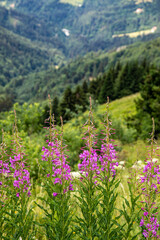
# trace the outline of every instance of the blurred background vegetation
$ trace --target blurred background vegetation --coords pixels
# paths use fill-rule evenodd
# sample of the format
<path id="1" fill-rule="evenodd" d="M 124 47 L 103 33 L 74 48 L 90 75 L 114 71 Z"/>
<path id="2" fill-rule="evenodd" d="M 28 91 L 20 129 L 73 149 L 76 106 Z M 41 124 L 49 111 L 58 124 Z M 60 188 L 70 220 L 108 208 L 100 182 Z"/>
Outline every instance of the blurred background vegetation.
<path id="1" fill-rule="evenodd" d="M 28 160 L 32 167 L 33 177 L 38 178 L 38 162 L 41 158 L 41 149 L 45 142 L 46 137 L 45 122 L 49 115 L 48 93 L 52 100 L 52 108 L 58 129 L 60 124 L 60 116 L 62 116 L 65 124 L 64 136 L 69 150 L 69 160 L 73 169 L 77 169 L 79 158 L 80 149 L 83 145 L 82 136 L 82 127 L 87 119 L 89 104 L 89 96 L 92 97 L 95 125 L 100 139 L 103 116 L 108 95 L 110 99 L 110 117 L 115 131 L 114 138 L 119 160 L 124 160 L 129 167 L 137 160 L 146 158 L 146 139 L 149 139 L 152 126 L 152 117 L 155 117 L 156 129 L 156 138 L 159 142 L 160 126 L 159 116 L 160 108 L 159 98 L 160 88 L 160 20 L 159 0 L 151 1 L 130 1 L 122 0 L 118 1 L 78 0 L 55 0 L 47 1 L 37 0 L 33 1 L 27 0 L 4 1 L 0 0 L 0 126 L 5 132 L 5 137 L 8 142 L 8 149 L 11 145 L 11 136 L 14 120 L 14 108 L 17 114 L 17 125 L 28 155 Z"/>

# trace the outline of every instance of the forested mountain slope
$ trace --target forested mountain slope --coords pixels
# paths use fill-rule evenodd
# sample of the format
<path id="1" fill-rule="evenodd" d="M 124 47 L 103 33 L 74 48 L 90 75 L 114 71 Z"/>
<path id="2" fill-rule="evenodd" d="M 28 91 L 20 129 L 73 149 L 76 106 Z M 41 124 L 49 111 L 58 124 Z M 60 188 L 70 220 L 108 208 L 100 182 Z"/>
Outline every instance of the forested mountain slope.
<path id="1" fill-rule="evenodd" d="M 17 101 L 21 102 L 28 101 L 32 102 L 35 101 L 40 101 L 47 98 L 48 94 L 54 97 L 57 96 L 62 96 L 64 89 L 68 86 L 74 88 L 77 84 L 81 84 L 85 81 L 89 84 L 99 77 L 103 78 L 103 74 L 107 73 L 111 69 L 118 63 L 125 67 L 127 64 L 131 66 L 133 71 L 134 67 L 146 64 L 151 65 L 160 66 L 160 38 L 144 43 L 136 43 L 130 46 L 123 46 L 122 48 L 118 48 L 113 51 L 108 52 L 102 51 L 89 53 L 83 57 L 79 57 L 65 65 L 58 67 L 51 66 L 47 71 L 42 71 L 34 73 L 29 74 L 26 76 L 21 76 L 15 77 L 4 87 L 9 90 L 9 89 L 13 89 L 17 97 Z M 129 81 L 132 81 L 133 76 L 131 76 Z"/>
<path id="2" fill-rule="evenodd" d="M 52 51 L 48 51 L 47 49 L 43 49 L 33 44 L 29 41 L 12 33 L 1 27 L 0 28 L 0 64 L 1 74 L 0 81 L 2 86 L 6 85 L 10 80 L 11 78 L 21 76 L 27 75 L 28 73 L 37 72 L 41 70 L 46 70 L 50 64 L 56 64 L 55 57 L 55 53 L 57 52 L 52 49 Z"/>
<path id="3" fill-rule="evenodd" d="M 103 0 L 87 0 L 81 1 L 76 6 L 66 3 L 67 1 L 74 3 L 78 1 L 40 0 L 22 0 L 4 1 L 0 0 L 0 4 L 10 9 L 3 9 L 3 14 L 4 16 L 0 24 L 15 32 L 32 40 L 41 41 L 45 43 L 50 43 L 55 48 L 59 49 L 68 57 L 74 57 L 80 54 L 85 54 L 89 51 L 96 51 L 100 49 L 108 49 L 122 45 L 131 43 L 137 40 L 144 40 L 156 37 L 160 32 L 160 11 L 159 0 L 136 1 L 132 0 L 121 0 L 117 1 Z M 128 35 L 133 32 L 135 34 Z"/>
<path id="4" fill-rule="evenodd" d="M 46 98 L 48 93 L 60 96 L 68 85 L 73 87 L 77 84 L 82 83 L 85 79 L 88 83 L 104 73 L 118 62 L 124 63 L 134 60 L 142 62 L 146 59 L 151 64 L 159 65 L 159 47 L 160 23 L 160 11 L 159 0 L 147 0 L 143 1 L 139 0 L 83 0 L 18 0 L 0 0 L 0 67 L 1 71 L 0 78 L 0 92 L 4 94 L 12 93 L 14 97 L 15 101 L 22 103 L 26 101 L 40 101 Z M 148 42 L 146 41 L 156 37 L 158 39 Z M 136 40 L 138 43 L 127 47 Z"/>

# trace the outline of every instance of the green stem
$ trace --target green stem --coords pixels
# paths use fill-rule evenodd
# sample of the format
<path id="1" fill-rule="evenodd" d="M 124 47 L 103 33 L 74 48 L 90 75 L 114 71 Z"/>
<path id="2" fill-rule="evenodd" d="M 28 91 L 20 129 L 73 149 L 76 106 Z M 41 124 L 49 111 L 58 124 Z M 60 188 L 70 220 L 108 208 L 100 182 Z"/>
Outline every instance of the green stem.
<path id="1" fill-rule="evenodd" d="M 152 127 L 151 140 L 151 148 L 150 152 L 151 168 L 151 175 L 149 177 L 149 184 L 145 184 L 148 186 L 146 186 L 148 190 L 148 199 L 147 203 L 148 207 L 148 215 L 149 223 L 152 215 L 151 209 L 152 205 L 153 200 L 154 201 L 153 197 L 152 186 L 151 188 L 153 181 L 152 176 L 154 172 L 154 167 L 152 165 L 153 161 L 154 149 L 154 141 L 155 127 L 154 118 L 152 118 L 152 123 L 153 123 Z M 148 240 L 152 239 L 152 234 L 150 231 L 149 234 Z"/>
<path id="2" fill-rule="evenodd" d="M 89 147 L 88 145 L 89 151 L 89 158 L 88 175 L 88 197 L 89 195 L 88 201 L 89 219 L 88 223 L 89 227 L 88 239 L 91 239 L 92 240 L 92 171 L 90 170 L 91 164 L 90 160 L 91 158 L 91 154 L 93 139 L 92 134 L 93 134 L 92 132 L 93 124 L 91 120 L 92 116 L 92 109 L 91 96 L 90 98 L 90 107 L 88 123 L 88 127 L 89 141 Z"/>
<path id="3" fill-rule="evenodd" d="M 64 190 L 65 190 L 64 188 L 65 184 L 64 180 L 65 181 L 63 178 L 64 174 L 63 163 L 63 154 L 64 156 L 63 147 L 63 121 L 62 116 L 60 117 L 61 123 L 61 128 L 60 143 L 60 156 L 61 164 L 62 180 L 62 190 L 61 194 L 62 210 L 62 240 L 65 240 L 64 225 L 65 227 L 65 208 L 64 210 L 65 206 L 65 195 Z"/>

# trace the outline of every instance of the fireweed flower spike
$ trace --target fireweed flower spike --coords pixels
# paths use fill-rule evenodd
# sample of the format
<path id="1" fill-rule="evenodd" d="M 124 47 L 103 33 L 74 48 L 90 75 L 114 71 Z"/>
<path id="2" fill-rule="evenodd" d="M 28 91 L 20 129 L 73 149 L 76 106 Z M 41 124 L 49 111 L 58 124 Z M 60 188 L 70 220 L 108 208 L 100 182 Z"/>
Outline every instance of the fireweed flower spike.
<path id="1" fill-rule="evenodd" d="M 99 177 L 101 182 L 102 183 L 98 185 L 99 191 L 102 196 L 101 200 L 100 201 L 100 209 L 98 212 L 98 220 L 100 235 L 99 239 L 118 239 L 119 229 L 116 225 L 113 224 L 113 219 L 115 208 L 115 204 L 117 197 L 117 195 L 116 190 L 120 182 L 116 180 L 116 175 L 115 166 L 118 166 L 118 162 L 115 162 L 116 158 L 116 152 L 112 143 L 112 140 L 110 140 L 111 132 L 111 122 L 109 119 L 109 98 L 107 98 L 107 102 L 106 111 L 105 117 L 103 125 L 104 125 L 104 129 L 103 133 L 104 137 L 101 141 L 102 141 L 99 159 L 100 173 Z"/>
<path id="2" fill-rule="evenodd" d="M 15 113 L 15 121 L 13 129 L 13 134 L 11 154 L 6 161 L 3 160 L 2 167 L 2 171 L 4 176 L 5 182 L 5 189 L 4 187 L 6 197 L 5 202 L 5 206 L 7 206 L 4 217 L 5 221 L 3 225 L 4 229 L 3 236 L 5 239 L 18 238 L 17 236 L 21 236 L 24 239 L 31 239 L 33 236 L 32 226 L 34 229 L 33 214 L 31 206 L 27 206 L 28 204 L 30 193 L 31 195 L 30 188 L 31 184 L 30 183 L 30 175 L 26 165 L 25 156 L 21 138 L 20 139 L 17 127 L 16 112 Z"/>
<path id="3" fill-rule="evenodd" d="M 83 139 L 86 141 L 85 146 L 82 150 L 84 151 L 79 155 L 81 162 L 83 163 L 78 164 L 79 171 L 87 177 L 89 178 L 93 177 L 96 178 L 99 174 L 98 157 L 96 146 L 95 128 L 93 122 L 92 106 L 91 101 L 91 96 L 90 98 L 90 105 L 89 118 L 87 122 L 85 123 L 83 128 L 87 130 L 85 131 Z"/>
<path id="4" fill-rule="evenodd" d="M 13 185 L 16 192 L 16 196 L 19 197 L 22 192 L 27 192 L 28 197 L 29 196 L 31 195 L 30 188 L 31 185 L 30 180 L 30 176 L 29 172 L 26 168 L 26 162 L 24 159 L 25 154 L 24 154 L 23 150 L 23 146 L 22 146 L 20 137 L 18 135 L 17 122 L 16 113 L 14 110 L 15 116 L 14 134 L 13 147 L 12 152 L 13 156 L 11 158 L 11 156 L 9 157 L 10 167 L 12 173 L 13 179 Z"/>
<path id="5" fill-rule="evenodd" d="M 72 180 L 70 172 L 71 172 L 70 167 L 67 162 L 67 155 L 65 154 L 65 150 L 66 146 L 64 145 L 63 134 L 63 121 L 61 116 L 61 129 L 62 130 L 58 131 L 55 125 L 54 116 L 51 111 L 51 100 L 49 96 L 50 107 L 49 126 L 48 128 L 49 132 L 49 136 L 47 142 L 46 140 L 47 146 L 42 148 L 43 155 L 42 156 L 42 160 L 45 165 L 44 167 L 45 173 L 44 171 L 43 187 L 48 196 L 40 199 L 48 205 L 47 209 L 44 209 L 43 205 L 37 205 L 46 212 L 46 217 L 44 218 L 46 231 L 46 235 L 47 239 L 60 239 L 64 240 L 71 239 L 72 233 L 70 223 L 72 218 L 71 214 L 70 205 L 70 193 L 73 189 L 72 184 Z"/>
<path id="6" fill-rule="evenodd" d="M 6 178 L 9 173 L 10 173 L 10 169 L 9 165 L 7 152 L 6 147 L 6 145 L 4 141 L 4 133 L 2 129 L 2 142 L 0 146 L 0 194 L 2 200 L 3 193 L 1 193 L 6 190 L 4 188 L 3 191 L 1 189 L 1 188 L 7 184 L 6 182 L 7 178 Z"/>
<path id="7" fill-rule="evenodd" d="M 110 137 L 112 133 L 111 131 L 112 131 L 111 125 L 112 125 L 111 121 L 109 119 L 109 98 L 108 96 L 107 101 L 106 112 L 104 122 L 104 126 L 105 130 L 102 134 L 104 135 L 104 138 L 102 140 L 101 150 L 101 154 L 99 159 L 101 163 L 101 171 L 103 172 L 102 174 L 106 182 L 109 183 L 110 179 L 110 177 L 114 177 L 116 173 L 115 167 L 118 166 L 118 162 L 116 162 L 116 158 L 117 158 L 115 149 L 114 148 L 113 143 L 112 145 L 113 140 L 110 139 Z"/>
<path id="8" fill-rule="evenodd" d="M 46 171 L 46 175 L 48 179 L 50 179 L 51 183 L 53 183 L 55 187 L 53 194 L 52 194 L 54 197 L 64 192 L 64 193 L 69 190 L 73 190 L 72 187 L 71 180 L 72 182 L 70 166 L 68 164 L 66 160 L 67 159 L 67 155 L 65 155 L 64 150 L 67 147 L 63 145 L 63 121 L 61 116 L 61 133 L 58 133 L 55 125 L 54 124 L 54 114 L 52 117 L 51 113 L 51 109 L 50 111 L 50 117 L 49 122 L 50 120 L 49 133 L 49 140 L 46 141 L 48 146 L 46 149 L 46 147 L 42 147 L 42 153 L 43 151 L 42 160 L 48 162 L 48 167 Z M 61 187 L 62 188 L 64 189 L 62 191 Z M 57 193 L 56 191 L 57 188 Z"/>
<path id="9" fill-rule="evenodd" d="M 143 235 L 147 240 L 154 239 L 159 239 L 160 237 L 159 232 L 158 234 L 160 225 L 156 216 L 158 214 L 157 211 L 156 200 L 159 193 L 158 188 L 159 183 L 160 185 L 160 166 L 156 164 L 153 160 L 154 150 L 154 134 L 155 130 L 154 119 L 152 119 L 153 123 L 153 129 L 151 135 L 151 149 L 149 155 L 149 159 L 144 167 L 143 172 L 143 176 L 141 176 L 140 181 L 142 185 L 142 193 L 144 196 L 144 203 L 143 201 L 144 206 L 142 209 L 143 213 L 143 217 L 141 218 L 140 225 L 142 227 L 142 231 Z"/>
<path id="10" fill-rule="evenodd" d="M 100 173 L 98 163 L 98 156 L 96 148 L 96 144 L 95 129 L 93 122 L 92 105 L 91 100 L 91 96 L 90 99 L 90 109 L 89 113 L 88 120 L 84 125 L 85 132 L 84 134 L 85 146 L 86 147 L 82 148 L 82 152 L 79 156 L 81 161 L 82 161 L 78 166 L 79 170 L 81 174 L 81 179 L 79 183 L 79 189 L 77 199 L 77 203 L 79 206 L 81 210 L 82 218 L 78 217 L 77 220 L 78 225 L 76 225 L 76 227 L 75 231 L 78 235 L 80 239 L 90 239 L 88 240 L 94 239 L 94 238 L 99 236 L 98 231 L 98 226 L 97 221 L 96 212 L 99 202 L 101 195 L 97 194 L 97 180 L 98 176 Z"/>
<path id="11" fill-rule="evenodd" d="M 8 199 L 7 189 L 8 191 L 8 179 L 7 177 L 10 172 L 10 170 L 9 166 L 7 153 L 6 146 L 4 139 L 4 133 L 2 129 L 2 142 L 0 145 L 0 227 L 0 239 L 2 239 L 5 233 L 5 220 L 8 204 L 7 197 Z"/>

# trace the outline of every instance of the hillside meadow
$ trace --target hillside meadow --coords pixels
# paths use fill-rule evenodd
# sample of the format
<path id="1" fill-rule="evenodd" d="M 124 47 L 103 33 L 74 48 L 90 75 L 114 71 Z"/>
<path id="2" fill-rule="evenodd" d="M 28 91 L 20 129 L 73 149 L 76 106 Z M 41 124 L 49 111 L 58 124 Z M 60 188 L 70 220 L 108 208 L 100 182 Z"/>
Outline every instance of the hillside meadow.
<path id="1" fill-rule="evenodd" d="M 135 115 L 136 111 L 135 100 L 141 96 L 138 93 L 133 95 L 122 98 L 111 102 L 109 107 L 110 113 L 110 117 L 112 120 L 112 127 L 115 133 L 113 137 L 117 146 L 117 148 L 120 160 L 126 161 L 127 166 L 131 166 L 138 158 L 144 160 L 145 158 L 146 149 L 145 144 L 148 143 L 138 139 L 137 141 L 135 138 L 135 129 L 128 129 L 126 124 L 125 119 L 129 116 Z M 77 154 L 77 149 L 81 147 L 83 133 L 82 128 L 83 124 L 87 121 L 88 112 L 85 112 L 83 115 L 71 120 L 64 125 L 64 137 L 69 149 L 71 148 L 71 161 L 77 161 L 79 152 Z M 103 127 L 101 123 L 104 119 L 105 114 L 106 110 L 106 104 L 98 105 L 95 103 L 94 107 L 93 116 L 95 125 L 97 129 L 97 133 L 100 133 Z M 75 167 L 76 169 L 76 164 Z"/>
<path id="2" fill-rule="evenodd" d="M 135 100 L 141 96 L 137 93 L 111 102 L 109 108 L 110 113 L 110 117 L 112 121 L 112 127 L 115 133 L 112 137 L 115 141 L 118 157 L 120 160 L 124 160 L 128 166 L 132 166 L 136 160 L 144 160 L 146 155 L 146 150 L 147 138 L 146 141 L 136 138 L 137 134 L 136 130 L 132 128 L 128 128 L 126 120 L 128 116 L 134 116 L 136 112 Z M 37 159 L 41 159 L 41 150 L 42 146 L 45 142 L 46 131 L 44 127 L 46 127 L 44 116 L 44 110 L 43 106 L 38 103 L 30 104 L 24 103 L 21 107 L 17 102 L 14 106 L 17 117 L 17 125 L 19 132 L 21 138 L 23 139 L 29 159 L 32 159 L 31 165 L 36 166 Z M 77 165 L 79 161 L 79 157 L 80 149 L 84 143 L 84 140 L 82 140 L 83 134 L 83 126 L 86 122 L 88 117 L 88 111 L 84 112 L 86 113 L 81 114 L 81 113 L 71 120 L 64 124 L 64 139 L 67 145 L 70 164 L 72 165 L 73 170 L 77 170 Z M 11 136 L 12 130 L 14 123 L 14 113 L 12 110 L 9 112 L 1 113 L 0 122 L 0 127 L 4 130 L 7 142 L 11 145 Z M 106 108 L 106 104 L 98 105 L 98 103 L 93 101 L 93 113 L 94 123 L 96 127 L 96 133 L 101 135 L 102 126 L 101 122 L 103 122 L 105 114 Z M 61 127 L 57 126 L 58 130 Z M 48 111 L 46 118 L 48 118 Z M 99 138 L 98 143 L 99 145 Z"/>
<path id="3" fill-rule="evenodd" d="M 15 111 L 1 117 L 0 123 L 3 130 L 2 136 L 0 170 L 1 178 L 0 182 L 1 206 L 1 228 L 0 233 L 1 239 L 26 239 L 97 239 L 119 239 L 123 240 L 158 239 L 159 235 L 159 214 L 158 210 L 159 202 L 159 149 L 154 142 L 154 123 L 149 142 L 134 138 L 135 130 L 126 128 L 126 116 L 136 114 L 135 100 L 141 95 L 135 94 L 112 102 L 98 106 L 90 98 L 90 109 L 83 114 L 63 125 L 56 127 L 50 109 L 48 122 L 45 129 L 41 129 L 42 125 L 37 129 L 38 119 L 44 109 L 37 104 L 20 106 L 15 104 Z"/>

